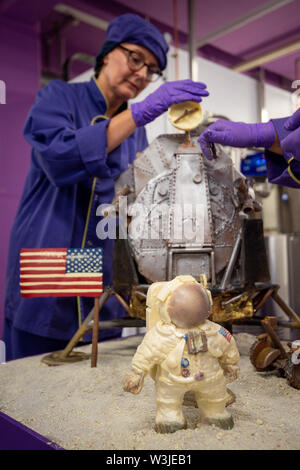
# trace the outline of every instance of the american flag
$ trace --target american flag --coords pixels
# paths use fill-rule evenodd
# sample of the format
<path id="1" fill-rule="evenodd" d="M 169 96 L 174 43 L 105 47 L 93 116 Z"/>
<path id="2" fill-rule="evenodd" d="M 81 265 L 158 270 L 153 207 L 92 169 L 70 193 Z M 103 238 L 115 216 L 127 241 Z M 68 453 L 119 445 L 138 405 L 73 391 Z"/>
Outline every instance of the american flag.
<path id="1" fill-rule="evenodd" d="M 230 342 L 232 337 L 231 333 L 225 328 L 224 327 L 220 327 L 219 332 L 228 342 Z"/>
<path id="2" fill-rule="evenodd" d="M 72 296 L 99 297 L 102 293 L 102 248 L 89 248 L 85 249 L 75 248 L 70 249 L 64 248 L 44 248 L 42 249 L 21 249 L 20 256 L 20 285 L 22 297 L 67 297 Z"/>

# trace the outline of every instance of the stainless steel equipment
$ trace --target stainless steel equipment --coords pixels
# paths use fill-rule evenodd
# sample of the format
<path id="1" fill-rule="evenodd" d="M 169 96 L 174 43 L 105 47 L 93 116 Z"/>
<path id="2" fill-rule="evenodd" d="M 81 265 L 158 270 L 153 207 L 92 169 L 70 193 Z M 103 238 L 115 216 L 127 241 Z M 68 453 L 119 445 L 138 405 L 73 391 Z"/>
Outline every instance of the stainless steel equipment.
<path id="1" fill-rule="evenodd" d="M 273 234 L 265 237 L 266 247 L 270 273 L 272 283 L 280 285 L 280 295 L 290 307 L 298 313 L 300 310 L 300 236 L 292 234 Z M 261 315 L 266 315 L 271 313 L 284 322 L 286 318 L 279 306 L 273 299 L 269 299 L 263 307 L 261 311 Z M 282 328 L 278 328 L 278 335 L 283 339 L 290 339 L 288 340 L 300 339 L 300 332 L 296 330 L 287 330 Z"/>

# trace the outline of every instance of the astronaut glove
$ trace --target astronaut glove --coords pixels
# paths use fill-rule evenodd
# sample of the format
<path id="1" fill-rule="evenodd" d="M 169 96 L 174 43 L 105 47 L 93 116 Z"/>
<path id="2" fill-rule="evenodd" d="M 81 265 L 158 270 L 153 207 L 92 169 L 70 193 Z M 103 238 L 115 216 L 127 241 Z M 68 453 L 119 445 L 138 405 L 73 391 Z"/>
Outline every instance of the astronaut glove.
<path id="1" fill-rule="evenodd" d="M 141 373 L 138 372 L 132 369 L 130 370 L 132 371 L 127 372 L 124 377 L 123 382 L 123 390 L 134 394 L 139 394 L 143 386 L 144 382 L 144 378 L 145 374 L 141 372 Z"/>
<path id="2" fill-rule="evenodd" d="M 227 383 L 230 383 L 237 379 L 240 370 L 239 366 L 230 364 L 222 364 L 222 370 L 223 368 L 225 378 Z"/>

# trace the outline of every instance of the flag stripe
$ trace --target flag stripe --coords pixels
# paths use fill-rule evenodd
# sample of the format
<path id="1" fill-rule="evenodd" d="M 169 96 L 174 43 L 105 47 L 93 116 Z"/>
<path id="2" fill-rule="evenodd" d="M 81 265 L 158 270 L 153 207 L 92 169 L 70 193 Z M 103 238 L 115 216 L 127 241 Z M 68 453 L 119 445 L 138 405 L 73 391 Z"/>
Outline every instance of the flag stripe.
<path id="1" fill-rule="evenodd" d="M 51 251 L 47 249 L 48 250 L 40 250 L 32 251 L 34 250 L 22 251 L 20 252 L 20 256 L 23 260 L 27 257 L 34 257 L 32 258 L 41 257 L 61 257 L 65 257 L 67 254 L 67 250 L 63 251 L 64 250 L 57 250 Z"/>
<path id="2" fill-rule="evenodd" d="M 62 293 L 64 292 L 59 293 L 51 291 L 47 292 L 39 291 L 35 291 L 31 293 L 21 293 L 23 298 L 45 297 L 74 297 L 78 296 L 83 297 L 100 297 L 103 291 L 101 290 L 97 291 L 81 292 L 75 291 L 71 293 L 69 292 Z"/>
<path id="3" fill-rule="evenodd" d="M 54 268 L 60 268 L 65 266 L 66 265 L 66 261 L 65 260 L 61 260 L 61 261 L 53 259 L 49 259 L 48 261 L 42 260 L 36 261 L 32 260 L 28 261 L 24 261 L 20 263 L 21 269 L 28 268 L 48 268 L 48 266 Z"/>
<path id="4" fill-rule="evenodd" d="M 36 286 L 31 286 L 31 288 L 25 289 L 21 289 L 22 292 L 29 292 L 27 293 L 34 292 L 77 292 L 76 286 L 72 287 L 68 286 L 59 286 L 56 288 L 50 287 L 44 286 L 46 287 L 40 287 L 37 289 L 33 288 Z M 92 288 L 87 288 L 85 289 L 81 287 L 80 288 L 80 292 L 87 292 L 102 291 L 102 289 L 96 286 Z"/>
<path id="5" fill-rule="evenodd" d="M 47 255 L 49 256 L 34 256 L 20 257 L 20 261 L 21 263 L 32 262 L 37 262 L 35 263 L 41 262 L 45 262 L 49 263 L 54 262 L 62 263 L 65 262 L 66 258 L 66 256 L 53 256 Z"/>
<path id="6" fill-rule="evenodd" d="M 101 273 L 69 273 L 65 274 L 64 271 L 57 271 L 53 270 L 48 272 L 44 270 L 45 271 L 33 270 L 31 267 L 31 270 L 26 270 L 20 274 L 21 278 L 26 278 L 30 277 L 35 278 L 41 278 L 56 277 L 60 279 L 60 280 L 64 278 L 69 278 L 73 280 L 77 277 L 82 278 L 92 277 L 93 278 L 97 278 L 101 277 Z"/>
<path id="7" fill-rule="evenodd" d="M 46 253 L 63 252 L 65 253 L 69 250 L 66 248 L 22 248 L 20 251 L 21 254 L 30 252 L 35 253 L 39 253 L 48 252 Z"/>
<path id="8" fill-rule="evenodd" d="M 32 274 L 22 274 L 20 278 L 21 282 L 27 282 L 31 280 L 33 282 L 40 282 L 38 281 L 44 282 L 48 280 L 52 282 L 60 282 L 64 281 L 83 282 L 90 280 L 94 282 L 99 281 L 97 282 L 102 282 L 102 276 L 98 273 L 89 273 L 84 276 L 80 276 L 79 278 L 77 273 L 73 273 L 62 276 L 58 276 L 57 274 L 38 274 L 40 275 Z"/>
<path id="9" fill-rule="evenodd" d="M 56 257 L 52 257 L 48 259 L 44 257 L 39 257 L 41 258 L 28 258 L 24 259 L 22 258 L 20 259 L 20 263 L 21 265 L 25 265 L 29 263 L 35 264 L 44 264 L 46 265 L 55 263 L 59 265 L 64 264 L 66 261 L 66 257 L 62 258 Z M 102 262 L 99 262 L 100 265 L 102 265 Z"/>
<path id="10" fill-rule="evenodd" d="M 54 289 L 62 288 L 65 286 L 67 289 L 69 285 L 75 288 L 77 287 L 80 288 L 80 286 L 93 286 L 98 289 L 99 284 L 98 282 L 92 281 L 82 281 L 77 284 L 73 282 L 69 282 L 63 281 L 59 283 L 55 282 L 47 282 L 43 281 L 45 282 L 21 282 L 20 285 L 22 288 L 22 290 L 27 289 L 32 287 L 45 288 L 56 288 Z"/>
<path id="11" fill-rule="evenodd" d="M 21 273 L 38 273 L 39 271 L 42 273 L 48 272 L 49 271 L 56 272 L 59 274 L 61 274 L 65 272 L 65 267 L 56 267 L 50 266 L 52 267 L 30 267 L 20 268 Z"/>

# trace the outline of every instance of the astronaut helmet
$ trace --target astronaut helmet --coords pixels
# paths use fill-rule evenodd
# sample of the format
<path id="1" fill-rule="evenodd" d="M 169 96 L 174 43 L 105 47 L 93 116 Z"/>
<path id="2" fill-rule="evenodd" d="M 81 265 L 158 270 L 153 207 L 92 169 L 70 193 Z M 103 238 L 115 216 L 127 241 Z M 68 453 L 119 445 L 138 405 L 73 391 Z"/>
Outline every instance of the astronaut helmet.
<path id="1" fill-rule="evenodd" d="M 198 283 L 187 283 L 179 286 L 174 290 L 168 302 L 168 314 L 172 322 L 179 328 L 191 328 L 196 327 L 201 324 L 210 316 L 211 310 L 211 299 L 207 290 L 207 289 Z"/>

